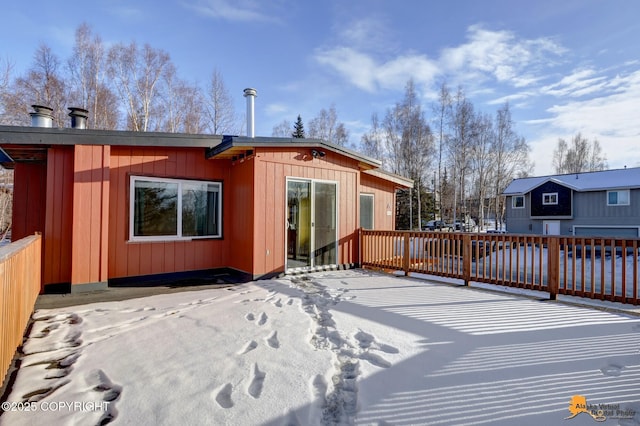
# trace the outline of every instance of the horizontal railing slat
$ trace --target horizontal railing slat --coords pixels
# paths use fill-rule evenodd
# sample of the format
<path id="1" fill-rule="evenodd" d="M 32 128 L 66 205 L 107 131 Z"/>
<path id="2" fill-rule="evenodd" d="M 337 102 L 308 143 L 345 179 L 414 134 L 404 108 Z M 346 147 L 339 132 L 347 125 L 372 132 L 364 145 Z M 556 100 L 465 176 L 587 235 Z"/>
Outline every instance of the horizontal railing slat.
<path id="1" fill-rule="evenodd" d="M 466 283 L 472 281 L 551 292 L 550 297 L 554 299 L 557 293 L 596 299 L 616 301 L 639 305 L 639 263 L 640 238 L 588 237 L 445 232 L 381 231 L 362 229 L 361 233 L 362 247 L 361 264 L 365 267 L 393 270 L 462 279 Z"/>

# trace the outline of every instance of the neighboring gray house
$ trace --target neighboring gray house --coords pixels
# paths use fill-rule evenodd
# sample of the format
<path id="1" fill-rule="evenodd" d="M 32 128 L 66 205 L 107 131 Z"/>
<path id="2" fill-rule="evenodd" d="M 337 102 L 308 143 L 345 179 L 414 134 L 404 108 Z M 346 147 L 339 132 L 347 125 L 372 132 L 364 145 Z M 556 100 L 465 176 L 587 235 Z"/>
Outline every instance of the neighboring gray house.
<path id="1" fill-rule="evenodd" d="M 595 236 L 640 237 L 640 167 L 604 171 L 514 179 L 502 194 L 506 196 L 506 226 L 509 233 L 557 235 Z"/>

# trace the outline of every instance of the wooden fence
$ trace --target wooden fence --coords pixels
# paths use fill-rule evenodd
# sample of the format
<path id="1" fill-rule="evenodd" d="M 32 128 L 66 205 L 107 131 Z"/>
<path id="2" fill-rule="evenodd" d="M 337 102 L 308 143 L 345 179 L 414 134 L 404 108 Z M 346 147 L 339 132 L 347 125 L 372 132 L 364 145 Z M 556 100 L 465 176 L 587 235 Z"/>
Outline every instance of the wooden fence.
<path id="1" fill-rule="evenodd" d="M 556 299 L 557 293 L 640 305 L 639 288 L 639 251 L 640 239 L 619 238 L 551 236 L 475 233 L 440 232 L 384 231 L 360 230 L 360 264 L 364 267 L 431 275 L 462 279 L 467 285 L 472 281 L 550 292 L 550 299 Z"/>
<path id="2" fill-rule="evenodd" d="M 12 361 L 16 350 L 23 343 L 23 336 L 41 287 L 41 260 L 42 240 L 41 235 L 37 234 L 20 240 L 0 248 L 0 379 L 4 379 Z"/>

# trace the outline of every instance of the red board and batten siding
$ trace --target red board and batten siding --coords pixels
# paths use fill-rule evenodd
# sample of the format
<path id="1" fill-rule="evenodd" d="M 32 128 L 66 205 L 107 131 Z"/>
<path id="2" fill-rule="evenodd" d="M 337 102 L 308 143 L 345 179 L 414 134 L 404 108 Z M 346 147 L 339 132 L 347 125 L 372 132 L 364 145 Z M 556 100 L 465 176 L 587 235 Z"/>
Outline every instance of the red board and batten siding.
<path id="1" fill-rule="evenodd" d="M 378 177 L 362 173 L 360 181 L 361 181 L 360 194 L 373 194 L 374 198 L 374 229 L 379 230 L 395 230 L 395 189 L 396 185 L 393 182 L 384 180 Z"/>
<path id="2" fill-rule="evenodd" d="M 47 162 L 46 197 L 44 239 L 43 274 L 42 285 L 71 282 L 72 252 L 73 214 L 74 147 L 53 147 L 48 149 Z"/>
<path id="3" fill-rule="evenodd" d="M 223 236 L 227 245 L 229 254 L 227 266 L 248 273 L 252 273 L 254 264 L 253 242 L 254 238 L 253 220 L 255 215 L 266 215 L 272 212 L 256 211 L 254 204 L 255 194 L 260 194 L 259 190 L 255 191 L 253 186 L 254 176 L 254 158 L 250 157 L 241 162 L 237 161 L 230 169 L 230 181 L 225 190 L 225 207 L 226 214 L 223 220 Z M 208 160 L 214 165 L 225 160 Z"/>
<path id="4" fill-rule="evenodd" d="M 12 215 L 12 240 L 17 241 L 28 236 L 32 235 L 37 232 L 44 233 L 45 221 L 45 211 L 44 206 L 46 194 L 46 187 L 47 171 L 46 164 L 42 163 L 16 163 L 14 170 L 14 189 Z M 42 208 L 37 208 L 37 206 L 42 206 Z"/>
<path id="5" fill-rule="evenodd" d="M 286 254 L 285 245 L 286 210 L 286 178 L 314 179 L 338 182 L 338 241 L 339 263 L 355 262 L 357 250 L 358 202 L 358 177 L 359 173 L 357 161 L 328 151 L 325 157 L 313 158 L 307 148 L 301 148 L 297 150 L 272 148 L 257 148 L 255 159 L 255 202 L 253 251 L 255 260 L 253 274 L 260 275 L 284 271 Z"/>
<path id="6" fill-rule="evenodd" d="M 223 227 L 228 230 L 233 217 L 228 201 L 228 193 L 234 189 L 230 183 L 229 161 L 221 160 L 206 160 L 202 148 L 118 147 L 112 145 L 111 152 L 109 230 L 109 239 L 108 274 L 109 278 L 116 278 L 217 268 L 229 266 L 229 248 L 227 239 L 207 239 L 187 241 L 152 242 L 129 242 L 129 176 L 134 175 L 185 179 L 194 179 L 218 181 L 223 182 Z"/>
<path id="7" fill-rule="evenodd" d="M 103 282 L 107 282 L 108 240 L 108 219 L 109 208 L 110 146 L 96 146 L 76 145 L 74 155 L 73 214 L 72 242 L 72 261 L 71 284 L 79 284 Z"/>

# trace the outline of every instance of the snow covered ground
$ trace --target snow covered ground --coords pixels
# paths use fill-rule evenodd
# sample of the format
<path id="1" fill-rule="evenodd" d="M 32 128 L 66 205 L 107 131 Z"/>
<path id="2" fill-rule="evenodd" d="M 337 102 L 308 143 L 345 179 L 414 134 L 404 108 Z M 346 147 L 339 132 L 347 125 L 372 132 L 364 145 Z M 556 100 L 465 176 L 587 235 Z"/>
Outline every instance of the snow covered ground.
<path id="1" fill-rule="evenodd" d="M 324 272 L 245 284 L 229 288 L 177 293 L 122 301 L 36 311 L 18 374 L 0 421 L 0 425 L 61 424 L 196 424 L 271 425 L 548 424 L 578 425 L 595 423 L 586 412 L 567 421 L 569 402 L 574 395 L 584 395 L 590 404 L 617 404 L 626 414 L 618 419 L 609 414 L 604 424 L 640 425 L 640 319 L 633 316 L 448 285 L 357 270 Z"/>

